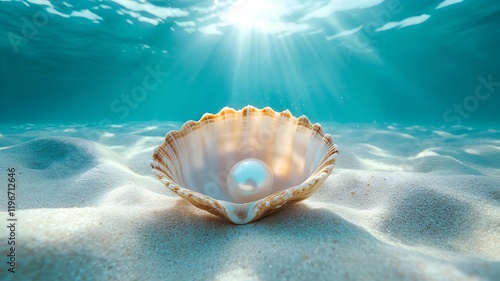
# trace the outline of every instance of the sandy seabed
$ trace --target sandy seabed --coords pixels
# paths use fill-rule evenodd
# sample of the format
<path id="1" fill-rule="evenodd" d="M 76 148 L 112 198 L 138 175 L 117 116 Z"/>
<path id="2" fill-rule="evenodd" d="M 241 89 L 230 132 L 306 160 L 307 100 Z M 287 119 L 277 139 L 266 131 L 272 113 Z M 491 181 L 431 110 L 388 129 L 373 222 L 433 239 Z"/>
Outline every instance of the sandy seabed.
<path id="1" fill-rule="evenodd" d="M 8 272 L 9 229 L 3 226 L 0 232 L 0 280 L 500 280 L 500 130 L 489 129 L 412 127 L 371 125 L 327 125 L 324 130 L 331 135 L 341 150 L 332 174 L 315 194 L 307 200 L 251 224 L 234 225 L 193 207 L 165 188 L 150 171 L 149 164 L 154 147 L 161 143 L 166 132 L 180 127 L 180 123 L 134 123 L 103 129 L 77 125 L 65 126 L 0 126 L 0 218 L 8 225 L 7 200 L 8 168 L 16 168 L 16 225 L 15 236 L 16 274 Z"/>

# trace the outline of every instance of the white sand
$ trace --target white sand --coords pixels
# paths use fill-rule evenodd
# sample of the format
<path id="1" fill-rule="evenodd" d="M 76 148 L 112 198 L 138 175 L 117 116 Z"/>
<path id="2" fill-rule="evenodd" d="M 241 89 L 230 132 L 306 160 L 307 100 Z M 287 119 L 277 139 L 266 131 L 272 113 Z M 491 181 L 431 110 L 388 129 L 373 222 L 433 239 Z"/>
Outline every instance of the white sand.
<path id="1" fill-rule="evenodd" d="M 16 248 L 17 266 L 15 275 L 7 272 L 7 228 L 3 226 L 0 235 L 0 279 L 5 280 L 355 280 L 500 280 L 500 130 L 434 129 L 419 127 L 334 125 L 325 129 L 341 147 L 336 167 L 321 189 L 308 200 L 248 225 L 236 226 L 195 208 L 168 191 L 153 175 L 148 166 L 154 145 L 160 144 L 165 133 L 180 124 L 149 123 L 145 124 L 131 124 L 102 131 L 78 126 L 55 127 L 47 126 L 0 127 L 0 202 L 2 225 L 7 224 L 6 203 L 7 167 L 16 167 L 17 197 Z"/>

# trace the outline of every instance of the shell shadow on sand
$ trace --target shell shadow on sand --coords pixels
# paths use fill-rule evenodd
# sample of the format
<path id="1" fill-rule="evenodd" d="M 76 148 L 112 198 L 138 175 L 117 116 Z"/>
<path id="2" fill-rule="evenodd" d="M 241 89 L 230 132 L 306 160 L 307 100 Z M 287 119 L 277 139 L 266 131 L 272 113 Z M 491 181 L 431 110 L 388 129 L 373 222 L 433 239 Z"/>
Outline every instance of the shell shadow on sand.
<path id="1" fill-rule="evenodd" d="M 177 204 L 160 214 L 167 223 L 155 222 L 144 226 L 137 235 L 141 237 L 142 249 L 151 254 L 150 259 L 156 262 L 147 266 L 169 267 L 172 278 L 186 278 L 190 280 L 209 280 L 226 278 L 257 276 L 261 280 L 309 278 L 320 280 L 329 280 L 333 274 L 340 278 L 362 279 L 367 276 L 387 275 L 391 278 L 397 279 L 408 278 L 409 274 L 416 278 L 420 278 L 422 273 L 417 267 L 418 263 L 424 260 L 440 264 L 446 264 L 441 259 L 423 254 L 417 251 L 406 250 L 378 239 L 368 230 L 346 220 L 327 209 L 310 207 L 307 203 L 296 204 L 254 223 L 237 226 L 194 208 L 184 201 L 178 200 Z M 180 263 L 184 264 L 181 269 L 187 264 L 193 267 L 193 271 L 183 271 L 175 267 Z M 373 267 L 373 260 L 377 260 L 379 266 Z M 408 255 L 415 258 L 411 261 L 406 260 Z M 471 275 L 477 271 L 469 268 Z M 221 270 L 214 273 L 213 268 L 217 268 Z"/>
<path id="2" fill-rule="evenodd" d="M 276 280 L 276 278 L 294 278 L 296 273 L 306 270 L 307 262 L 320 252 L 326 253 L 323 246 L 328 245 L 340 248 L 345 247 L 357 241 L 376 240 L 364 230 L 323 209 L 312 209 L 303 204 L 296 204 L 254 223 L 238 226 L 214 216 L 196 209 L 186 202 L 179 200 L 176 204 L 162 214 L 169 223 L 157 223 L 145 226 L 139 236 L 143 237 L 143 248 L 152 255 L 151 259 L 159 262 L 156 266 L 171 267 L 173 280 L 177 277 L 192 280 L 211 280 L 219 276 L 210 276 L 213 268 L 220 268 L 222 272 L 237 270 L 247 271 L 257 275 L 260 280 Z M 188 272 L 176 271 L 175 264 L 181 260 L 196 267 L 196 271 Z M 270 264 L 276 267 L 273 271 L 277 276 L 270 276 L 268 268 Z M 282 252 L 291 252 L 287 259 L 283 260 Z M 257 260 L 257 266 L 249 269 L 248 264 L 254 264 Z M 245 257 L 241 258 L 241 252 L 245 252 Z M 295 251 L 290 251 L 290 247 L 294 247 Z M 240 257 L 232 261 L 231 257 Z M 277 258 L 282 260 L 277 264 Z M 343 267 L 338 264 L 338 270 Z M 166 238 L 169 242 L 165 243 Z"/>

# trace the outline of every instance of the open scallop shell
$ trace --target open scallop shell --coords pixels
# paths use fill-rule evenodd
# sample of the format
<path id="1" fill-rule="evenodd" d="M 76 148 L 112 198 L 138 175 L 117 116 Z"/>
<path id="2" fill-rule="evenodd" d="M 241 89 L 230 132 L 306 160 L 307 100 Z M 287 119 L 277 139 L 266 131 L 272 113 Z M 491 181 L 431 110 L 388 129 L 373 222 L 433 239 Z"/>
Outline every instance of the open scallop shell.
<path id="1" fill-rule="evenodd" d="M 165 141 L 154 150 L 151 166 L 158 178 L 171 190 L 195 206 L 237 224 L 243 224 L 255 221 L 293 203 L 306 199 L 317 189 L 330 174 L 335 162 L 334 155 L 338 152 L 329 135 L 324 133 L 319 124 L 312 124 L 305 115 L 299 118 L 293 117 L 289 111 L 277 112 L 268 107 L 259 110 L 251 106 L 247 106 L 239 111 L 226 107 L 216 114 L 205 114 L 198 122 L 190 121 L 186 122 L 179 131 L 171 131 L 165 137 Z M 256 158 L 265 162 L 271 169 L 274 175 L 274 183 L 272 194 L 253 202 L 238 204 L 229 195 L 226 185 L 227 176 L 233 165 L 246 158 Z"/>

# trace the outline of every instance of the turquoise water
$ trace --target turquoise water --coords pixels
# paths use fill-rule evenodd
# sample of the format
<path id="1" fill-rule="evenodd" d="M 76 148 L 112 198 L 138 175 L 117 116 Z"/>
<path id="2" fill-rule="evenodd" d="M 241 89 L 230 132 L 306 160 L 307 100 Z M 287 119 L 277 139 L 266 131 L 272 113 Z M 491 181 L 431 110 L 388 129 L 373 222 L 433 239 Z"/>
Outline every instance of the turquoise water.
<path id="1" fill-rule="evenodd" d="M 270 106 L 277 110 L 289 109 L 295 115 L 305 114 L 314 122 L 334 121 L 343 123 L 356 122 L 480 126 L 498 126 L 500 99 L 500 1 L 451 0 L 421 1 L 398 0 L 314 1 L 275 0 L 155 1 L 126 0 L 86 1 L 27 0 L 23 1 L 0 0 L 0 123 L 97 122 L 104 124 L 154 120 L 182 121 L 199 118 L 204 112 L 216 112 L 225 106 L 240 108 L 248 104 L 259 107 Z"/>

